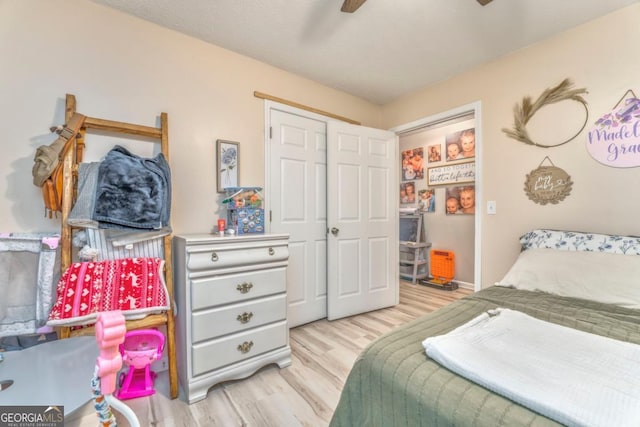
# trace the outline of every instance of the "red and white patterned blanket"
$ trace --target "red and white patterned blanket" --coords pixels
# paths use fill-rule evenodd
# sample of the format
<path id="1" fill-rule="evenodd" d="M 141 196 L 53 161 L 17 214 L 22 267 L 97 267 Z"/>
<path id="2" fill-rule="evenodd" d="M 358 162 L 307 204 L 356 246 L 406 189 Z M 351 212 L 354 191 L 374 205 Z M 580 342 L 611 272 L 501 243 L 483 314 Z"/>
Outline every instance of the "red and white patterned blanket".
<path id="1" fill-rule="evenodd" d="M 121 310 L 127 319 L 144 317 L 145 315 L 168 310 L 170 303 L 163 273 L 164 260 L 157 258 L 127 258 L 123 259 L 109 260 L 97 262 L 80 262 L 72 264 L 64 273 L 58 282 L 56 302 L 50 312 L 47 326 L 63 326 L 86 325 L 95 323 L 97 312 L 117 310 Z"/>

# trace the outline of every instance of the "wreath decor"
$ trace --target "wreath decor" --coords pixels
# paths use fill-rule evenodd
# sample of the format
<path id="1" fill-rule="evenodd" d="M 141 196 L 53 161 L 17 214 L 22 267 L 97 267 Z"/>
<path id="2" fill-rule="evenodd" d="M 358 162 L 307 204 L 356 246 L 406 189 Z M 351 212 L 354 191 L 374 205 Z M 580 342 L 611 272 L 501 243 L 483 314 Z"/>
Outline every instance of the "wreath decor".
<path id="1" fill-rule="evenodd" d="M 517 104 L 514 108 L 514 125 L 513 129 L 503 128 L 502 130 L 507 136 L 527 144 L 545 148 L 556 147 L 568 143 L 580 134 L 587 124 L 588 116 L 587 101 L 580 95 L 588 93 L 585 88 L 573 89 L 573 83 L 569 78 L 565 78 L 561 83 L 554 87 L 546 89 L 533 104 L 530 96 L 523 97 L 521 105 Z M 560 102 L 566 100 L 571 100 L 579 102 L 584 106 L 586 114 L 584 123 L 580 129 L 575 135 L 564 141 L 553 145 L 547 145 L 534 142 L 531 139 L 526 128 L 527 124 L 538 110 L 546 105 Z"/>

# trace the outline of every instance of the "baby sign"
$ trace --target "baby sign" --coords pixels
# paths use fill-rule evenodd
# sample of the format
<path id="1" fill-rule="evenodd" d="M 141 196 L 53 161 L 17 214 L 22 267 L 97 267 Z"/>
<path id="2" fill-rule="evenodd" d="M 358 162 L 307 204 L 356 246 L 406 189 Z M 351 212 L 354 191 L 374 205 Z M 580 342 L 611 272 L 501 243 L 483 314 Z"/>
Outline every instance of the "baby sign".
<path id="1" fill-rule="evenodd" d="M 595 122 L 595 126 L 588 132 L 587 150 L 594 159 L 606 165 L 616 167 L 631 167 L 640 166 L 640 99 L 634 97 L 626 99 L 623 106 L 604 115 Z"/>

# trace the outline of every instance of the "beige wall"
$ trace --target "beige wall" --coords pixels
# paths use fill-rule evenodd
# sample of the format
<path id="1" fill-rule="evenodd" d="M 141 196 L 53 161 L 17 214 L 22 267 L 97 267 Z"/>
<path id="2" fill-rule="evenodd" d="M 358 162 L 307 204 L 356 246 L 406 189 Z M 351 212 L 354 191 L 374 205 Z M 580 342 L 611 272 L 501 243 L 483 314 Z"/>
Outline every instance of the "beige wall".
<path id="1" fill-rule="evenodd" d="M 264 120 L 263 101 L 253 96 L 255 90 L 295 101 L 357 120 L 369 126 L 380 126 L 380 107 L 254 60 L 85 0 L 1 0 L 0 5 L 0 137 L 0 175 L 0 193 L 3 201 L 0 205 L 0 231 L 53 231 L 59 229 L 59 220 L 45 220 L 38 188 L 31 183 L 31 169 L 36 146 L 54 141 L 47 128 L 63 121 L 65 93 L 76 94 L 79 112 L 94 117 L 155 126 L 159 112 L 166 111 L 169 117 L 170 161 L 173 177 L 172 223 L 176 232 L 203 232 L 213 228 L 218 208 L 215 177 L 215 139 L 227 139 L 241 142 L 240 182 L 244 185 L 264 185 Z M 89 159 L 98 159 L 119 140 L 103 142 L 97 137 L 88 136 Z M 153 144 L 144 144 L 141 154 L 153 154 Z"/>
<path id="2" fill-rule="evenodd" d="M 578 87 L 588 88 L 589 123 L 613 107 L 628 88 L 637 91 L 640 62 L 636 53 L 640 35 L 640 3 L 419 92 L 413 93 L 381 108 L 354 97 L 253 60 L 85 0 L 0 0 L 0 116 L 0 175 L 0 231 L 56 231 L 60 223 L 43 218 L 39 190 L 31 184 L 31 168 L 36 147 L 54 140 L 47 127 L 62 122 L 65 92 L 77 95 L 79 111 L 91 116 L 151 125 L 162 110 L 168 112 L 174 193 L 171 219 L 177 232 L 207 231 L 213 226 L 219 200 L 214 179 L 216 138 L 241 142 L 241 184 L 264 184 L 263 102 L 253 97 L 255 89 L 355 119 L 369 126 L 390 128 L 476 101 L 482 102 L 483 159 L 481 208 L 486 200 L 497 200 L 498 215 L 489 216 L 482 212 L 482 284 L 486 286 L 501 278 L 518 253 L 517 237 L 535 226 L 639 234 L 636 217 L 637 205 L 633 191 L 640 183 L 639 169 L 613 169 L 594 162 L 585 150 L 585 133 L 563 147 L 547 149 L 528 146 L 505 137 L 500 128 L 511 126 L 513 105 L 526 95 L 537 97 L 543 90 L 570 76 Z M 539 165 L 546 155 L 570 174 L 574 182 L 572 194 L 558 205 L 541 206 L 529 201 L 523 191 L 524 176 Z M 97 158 L 110 143 L 93 145 L 89 154 Z M 576 121 L 576 110 L 561 112 L 559 119 Z M 541 134 L 547 137 L 549 126 L 543 123 Z"/>
<path id="3" fill-rule="evenodd" d="M 519 250 L 518 237 L 530 229 L 543 227 L 623 234 L 640 234 L 638 222 L 638 199 L 635 194 L 640 185 L 640 171 L 636 168 L 619 169 L 604 166 L 592 159 L 585 148 L 586 130 L 571 142 L 560 147 L 547 149 L 526 145 L 505 136 L 500 129 L 512 126 L 514 105 L 527 95 L 537 98 L 541 92 L 568 77 L 572 78 L 577 88 L 585 87 L 590 92 L 585 96 L 589 109 L 588 130 L 598 117 L 611 110 L 629 88 L 639 94 L 640 58 L 636 53 L 640 38 L 640 4 L 636 4 L 571 30 L 551 39 L 520 51 L 419 92 L 411 94 L 383 107 L 383 127 L 392 127 L 476 101 L 481 101 L 482 155 L 482 200 L 479 204 L 482 215 L 482 286 L 487 286 L 500 279 L 517 256 Z M 538 205 L 529 200 L 523 191 L 525 176 L 540 165 L 545 156 L 549 156 L 555 165 L 565 170 L 573 180 L 573 189 L 568 198 L 556 205 Z M 553 141 L 556 125 L 566 134 L 565 122 L 573 123 L 575 132 L 579 129 L 585 114 L 578 103 L 566 102 L 556 108 L 557 121 L 547 115 L 535 128 L 541 140 Z M 486 215 L 486 200 L 497 200 L 497 215 Z"/>

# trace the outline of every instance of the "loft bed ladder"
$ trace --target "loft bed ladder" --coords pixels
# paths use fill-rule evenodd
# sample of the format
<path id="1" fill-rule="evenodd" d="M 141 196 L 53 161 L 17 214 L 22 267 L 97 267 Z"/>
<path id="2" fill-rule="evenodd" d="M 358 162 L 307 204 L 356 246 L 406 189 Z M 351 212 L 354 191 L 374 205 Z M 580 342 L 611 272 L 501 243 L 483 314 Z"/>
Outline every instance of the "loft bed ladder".
<path id="1" fill-rule="evenodd" d="M 85 136 L 87 131 L 94 130 L 102 132 L 147 137 L 161 144 L 161 151 L 167 160 L 169 160 L 168 133 L 168 117 L 163 111 L 160 115 L 160 127 L 153 127 L 95 118 L 87 116 L 71 148 L 63 158 L 63 191 L 61 209 L 61 270 L 63 274 L 72 262 L 72 240 L 74 227 L 68 225 L 67 220 L 77 196 L 77 188 L 78 164 L 82 162 L 85 144 Z M 163 237 L 164 266 L 165 280 L 169 295 L 170 307 L 168 311 L 158 314 L 152 314 L 140 319 L 126 321 L 127 330 L 166 326 L 167 333 L 166 346 L 167 350 L 170 394 L 171 399 L 175 399 L 178 395 L 178 382 L 175 331 L 175 323 L 173 309 L 174 300 L 171 235 Z M 68 338 L 74 336 L 95 334 L 94 326 L 75 330 L 69 327 L 59 327 L 57 331 L 59 338 Z M 65 123 L 69 122 L 76 110 L 76 100 L 74 95 L 67 94 L 65 106 Z"/>

